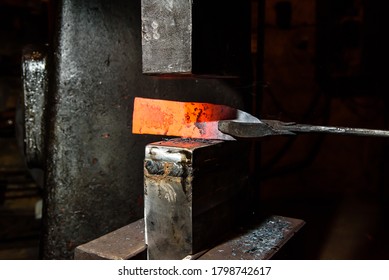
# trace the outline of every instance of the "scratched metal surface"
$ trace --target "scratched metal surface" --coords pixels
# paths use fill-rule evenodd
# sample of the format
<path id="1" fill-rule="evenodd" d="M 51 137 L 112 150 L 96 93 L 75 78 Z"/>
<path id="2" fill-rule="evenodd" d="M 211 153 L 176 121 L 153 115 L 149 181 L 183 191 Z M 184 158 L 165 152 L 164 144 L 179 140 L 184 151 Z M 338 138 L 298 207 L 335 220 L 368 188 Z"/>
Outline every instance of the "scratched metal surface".
<path id="1" fill-rule="evenodd" d="M 297 232 L 298 232 L 305 223 L 304 221 L 280 216 L 271 216 L 263 221 L 257 226 L 250 228 L 243 228 L 240 230 L 236 230 L 227 241 L 213 248 L 200 257 L 199 259 L 204 260 L 256 260 L 269 259 Z"/>
<path id="2" fill-rule="evenodd" d="M 188 73 L 192 71 L 192 5 L 191 1 L 173 0 L 142 0 L 142 41 L 143 63 L 143 73 Z"/>
<path id="3" fill-rule="evenodd" d="M 47 50 L 41 47 L 27 46 L 23 52 L 22 62 L 23 78 L 24 128 L 24 133 L 23 137 L 24 141 L 24 151 L 27 163 L 29 167 L 42 167 L 43 162 L 44 144 L 44 120 L 45 104 L 48 87 L 47 62 Z"/>

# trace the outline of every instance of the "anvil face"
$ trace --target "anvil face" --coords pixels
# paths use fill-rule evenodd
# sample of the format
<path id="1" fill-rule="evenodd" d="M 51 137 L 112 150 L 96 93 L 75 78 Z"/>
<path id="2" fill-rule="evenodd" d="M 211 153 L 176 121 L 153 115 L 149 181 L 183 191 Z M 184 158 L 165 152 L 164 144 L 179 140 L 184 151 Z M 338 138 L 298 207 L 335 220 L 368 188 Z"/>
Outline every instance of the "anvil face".
<path id="1" fill-rule="evenodd" d="M 242 144 L 235 141 L 224 142 L 215 140 L 174 139 L 150 144 L 146 147 L 144 170 L 146 243 L 148 247 L 148 259 L 182 259 L 188 255 L 195 254 L 214 245 L 234 226 L 239 218 L 241 219 L 244 208 L 248 204 L 245 200 L 248 185 L 246 164 L 247 160 L 247 155 L 242 148 Z"/>

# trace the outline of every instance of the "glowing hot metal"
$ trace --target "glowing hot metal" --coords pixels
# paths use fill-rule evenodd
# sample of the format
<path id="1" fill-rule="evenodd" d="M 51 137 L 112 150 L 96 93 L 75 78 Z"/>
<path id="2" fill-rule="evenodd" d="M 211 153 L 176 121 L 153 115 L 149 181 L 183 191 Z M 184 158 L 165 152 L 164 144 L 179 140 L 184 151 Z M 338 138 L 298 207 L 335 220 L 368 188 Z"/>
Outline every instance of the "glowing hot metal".
<path id="1" fill-rule="evenodd" d="M 223 133 L 218 130 L 218 120 L 236 119 L 238 110 L 222 105 L 217 105 L 206 103 L 183 102 L 152 99 L 140 98 L 136 97 L 134 102 L 133 125 L 132 132 L 136 134 L 151 134 L 171 136 L 178 136 L 186 138 L 218 139 L 223 140 L 235 140 L 230 136 Z"/>

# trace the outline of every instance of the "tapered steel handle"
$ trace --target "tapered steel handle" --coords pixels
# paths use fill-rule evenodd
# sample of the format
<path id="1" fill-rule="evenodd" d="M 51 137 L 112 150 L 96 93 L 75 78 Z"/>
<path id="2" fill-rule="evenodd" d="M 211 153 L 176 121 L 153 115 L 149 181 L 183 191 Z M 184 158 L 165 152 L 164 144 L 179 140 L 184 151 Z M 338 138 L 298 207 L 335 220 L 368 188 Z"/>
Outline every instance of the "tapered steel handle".
<path id="1" fill-rule="evenodd" d="M 327 126 L 320 126 L 305 124 L 300 124 L 283 122 L 276 120 L 262 120 L 258 123 L 254 123 L 233 121 L 219 121 L 218 129 L 222 132 L 238 138 L 258 138 L 266 136 L 279 135 L 293 135 L 297 133 L 327 133 L 345 135 L 363 136 L 384 137 L 389 137 L 389 131 L 384 130 L 380 130 L 360 128 L 339 127 Z"/>
<path id="2" fill-rule="evenodd" d="M 305 124 L 287 123 L 282 122 L 274 120 L 266 120 L 262 121 L 277 131 L 287 131 L 295 133 L 315 133 L 313 132 L 322 133 L 327 133 L 345 135 L 365 136 L 384 137 L 389 137 L 389 131 L 385 130 L 381 130 L 360 128 L 341 127 L 327 126 L 321 126 Z"/>

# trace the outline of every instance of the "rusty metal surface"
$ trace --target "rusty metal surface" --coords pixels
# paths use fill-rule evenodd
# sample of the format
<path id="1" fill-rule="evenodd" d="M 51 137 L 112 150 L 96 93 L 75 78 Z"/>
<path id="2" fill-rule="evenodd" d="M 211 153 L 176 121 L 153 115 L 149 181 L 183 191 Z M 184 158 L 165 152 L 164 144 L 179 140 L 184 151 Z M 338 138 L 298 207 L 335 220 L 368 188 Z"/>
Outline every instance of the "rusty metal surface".
<path id="1" fill-rule="evenodd" d="M 75 249 L 75 254 L 74 258 L 77 260 L 94 260 L 98 259 L 115 260 L 126 260 L 135 258 L 142 254 L 146 249 L 144 235 L 145 237 L 144 226 L 145 228 L 144 219 L 141 219 L 137 221 L 87 243 L 79 246 Z"/>
<path id="2" fill-rule="evenodd" d="M 245 63 L 243 57 L 250 54 L 250 1 L 216 0 L 212 1 L 200 0 L 170 0 L 166 1 L 152 0 L 142 0 L 142 29 L 143 73 L 148 74 L 189 74 L 222 77 L 239 77 L 243 73 L 249 71 L 250 65 Z"/>
<path id="3" fill-rule="evenodd" d="M 23 83 L 24 122 L 24 152 L 27 164 L 31 168 L 42 167 L 44 154 L 44 121 L 45 105 L 48 87 L 47 60 L 47 52 L 44 47 L 39 48 L 37 47 L 29 46 L 24 49 L 22 59 Z"/>
<path id="4" fill-rule="evenodd" d="M 160 140 L 160 137 L 131 135 L 132 112 L 134 96 L 152 97 L 165 99 L 186 100 L 225 104 L 235 108 L 243 108 L 243 97 L 247 92 L 215 79 L 199 80 L 162 80 L 142 75 L 140 0 L 131 1 L 121 0 L 106 1 L 102 0 L 57 0 L 55 39 L 50 49 L 49 88 L 45 124 L 46 132 L 45 141 L 45 185 L 44 200 L 42 253 L 44 259 L 71 259 L 76 247 L 141 218 L 143 214 L 143 172 L 144 148 L 147 143 Z"/>
<path id="5" fill-rule="evenodd" d="M 301 229 L 305 222 L 301 220 L 278 216 L 271 216 L 255 227 L 251 228 L 244 228 L 231 234 L 227 241 L 213 248 L 202 255 L 197 259 L 204 260 L 258 260 L 269 259 L 297 232 Z"/>
<path id="6" fill-rule="evenodd" d="M 145 161 L 145 205 L 146 241 L 149 259 L 181 259 L 189 255 L 195 254 L 215 244 L 225 232 L 231 229 L 243 215 L 246 203 L 247 179 L 246 153 L 243 146 L 236 142 L 224 142 L 213 140 L 176 139 L 149 144 L 146 148 Z"/>

